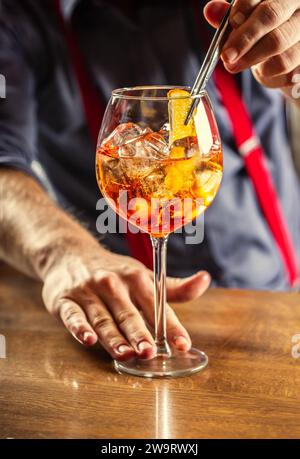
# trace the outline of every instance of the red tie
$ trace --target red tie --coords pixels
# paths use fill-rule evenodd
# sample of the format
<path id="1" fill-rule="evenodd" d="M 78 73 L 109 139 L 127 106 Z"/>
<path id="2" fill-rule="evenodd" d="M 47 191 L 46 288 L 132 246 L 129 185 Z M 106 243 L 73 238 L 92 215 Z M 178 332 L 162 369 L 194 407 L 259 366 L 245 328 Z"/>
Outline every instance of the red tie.
<path id="1" fill-rule="evenodd" d="M 284 264 L 290 285 L 294 286 L 299 278 L 298 263 L 290 234 L 282 211 L 280 202 L 269 170 L 265 159 L 265 155 L 260 141 L 255 132 L 253 124 L 243 100 L 238 86 L 236 80 L 233 75 L 226 71 L 223 65 L 220 63 L 215 72 L 214 77 L 216 85 L 220 93 L 223 105 L 225 106 L 230 119 L 233 134 L 238 151 L 243 158 L 246 170 L 251 180 L 263 213 L 275 240 Z"/>

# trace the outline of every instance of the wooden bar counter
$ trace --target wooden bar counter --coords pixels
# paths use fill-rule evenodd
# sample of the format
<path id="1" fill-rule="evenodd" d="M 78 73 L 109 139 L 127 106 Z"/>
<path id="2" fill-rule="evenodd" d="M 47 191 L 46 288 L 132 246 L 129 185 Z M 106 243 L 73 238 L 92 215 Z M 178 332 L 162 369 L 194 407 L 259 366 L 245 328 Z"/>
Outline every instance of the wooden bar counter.
<path id="1" fill-rule="evenodd" d="M 0 438 L 300 438 L 300 357 L 299 335 L 300 331 L 300 295 L 296 293 L 276 293 L 215 289 L 210 289 L 200 300 L 187 304 L 175 306 L 177 313 L 190 332 L 195 346 L 205 351 L 211 360 L 204 371 L 189 377 L 167 380 L 150 380 L 117 374 L 113 369 L 110 358 L 98 347 L 87 349 L 75 341 L 57 320 L 48 315 L 42 303 L 40 285 L 1 264 L 0 269 L 0 335 L 2 346 L 0 362 Z M 4 358 L 4 342 L 6 342 L 6 358 Z"/>

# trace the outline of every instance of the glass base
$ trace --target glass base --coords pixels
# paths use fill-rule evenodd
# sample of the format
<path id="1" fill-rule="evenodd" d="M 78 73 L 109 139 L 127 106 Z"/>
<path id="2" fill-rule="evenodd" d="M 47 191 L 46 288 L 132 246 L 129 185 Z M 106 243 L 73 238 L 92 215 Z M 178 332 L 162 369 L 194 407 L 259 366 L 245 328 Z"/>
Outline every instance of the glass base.
<path id="1" fill-rule="evenodd" d="M 190 375 L 203 369 L 208 365 L 208 358 L 205 353 L 194 348 L 191 348 L 188 352 L 184 352 L 176 350 L 172 350 L 171 356 L 163 355 L 159 355 L 150 360 L 140 359 L 136 357 L 127 361 L 119 362 L 121 361 L 114 361 L 114 365 L 116 370 L 121 373 L 125 373 L 137 376 L 151 378 L 180 377 Z"/>

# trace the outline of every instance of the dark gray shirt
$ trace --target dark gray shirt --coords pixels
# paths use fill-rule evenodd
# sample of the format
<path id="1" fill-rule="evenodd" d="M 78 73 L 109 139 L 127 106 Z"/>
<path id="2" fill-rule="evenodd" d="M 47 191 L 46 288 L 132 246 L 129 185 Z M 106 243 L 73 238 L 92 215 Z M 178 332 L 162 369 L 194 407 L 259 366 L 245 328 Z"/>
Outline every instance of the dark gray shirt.
<path id="1" fill-rule="evenodd" d="M 94 232 L 98 213 L 95 206 L 100 194 L 95 179 L 94 164 L 95 152 L 88 130 L 78 88 L 62 32 L 49 0 L 3 0 L 0 18 L 0 71 L 6 78 L 6 99 L 0 99 L 0 165 L 20 169 L 36 176 L 64 207 L 72 211 Z M 134 15 L 129 16 L 112 2 L 96 0 L 65 0 L 61 2 L 66 19 L 72 21 L 87 67 L 105 103 L 109 98 L 112 88 L 148 84 L 190 85 L 198 72 L 203 54 L 203 40 L 195 21 L 192 1 L 154 2 L 137 2 Z M 202 269 L 210 271 L 217 285 L 246 288 L 271 289 L 287 289 L 287 281 L 281 258 L 271 233 L 262 213 L 242 160 L 236 150 L 227 113 L 220 102 L 215 86 L 210 81 L 209 90 L 216 112 L 224 149 L 224 178 L 218 195 L 205 215 L 205 237 L 203 243 L 196 245 L 187 245 L 183 234 L 171 235 L 169 247 L 168 268 L 171 275 L 184 276 Z M 300 259 L 300 221 L 299 186 L 294 171 L 287 139 L 282 95 L 277 91 L 265 89 L 256 82 L 249 70 L 238 77 L 242 93 L 263 146 L 297 252 Z M 123 235 L 97 236 L 112 249 L 121 253 L 129 253 Z"/>

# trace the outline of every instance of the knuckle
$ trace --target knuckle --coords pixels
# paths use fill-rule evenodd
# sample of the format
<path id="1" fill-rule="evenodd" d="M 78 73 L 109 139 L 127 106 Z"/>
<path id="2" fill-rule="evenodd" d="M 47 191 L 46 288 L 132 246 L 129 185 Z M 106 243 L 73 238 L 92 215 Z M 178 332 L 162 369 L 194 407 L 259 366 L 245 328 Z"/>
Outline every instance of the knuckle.
<path id="1" fill-rule="evenodd" d="M 270 45 L 271 48 L 274 53 L 278 53 L 282 51 L 284 48 L 286 44 L 287 40 L 282 31 L 279 28 L 274 30 L 269 34 L 268 38 Z"/>
<path id="2" fill-rule="evenodd" d="M 99 281 L 99 283 L 100 287 L 110 292 L 111 293 L 116 293 L 117 291 L 117 287 L 119 278 L 117 274 L 113 272 L 110 272 L 103 276 Z"/>
<path id="3" fill-rule="evenodd" d="M 251 32 L 253 31 L 247 31 L 240 37 L 239 46 L 241 49 L 248 48 L 252 45 L 254 38 L 255 35 Z"/>
<path id="4" fill-rule="evenodd" d="M 143 283 L 149 283 L 149 281 L 152 285 L 152 281 L 150 277 L 148 272 L 143 270 L 139 270 L 138 277 Z"/>
<path id="5" fill-rule="evenodd" d="M 134 283 L 135 286 L 140 287 L 138 286 L 143 285 L 148 282 L 149 282 L 150 278 L 146 270 L 136 267 L 131 269 L 126 273 L 125 272 L 125 277 L 130 283 Z"/>
<path id="6" fill-rule="evenodd" d="M 262 64 L 260 64 L 261 69 L 258 69 L 257 66 L 253 66 L 252 69 L 254 76 L 259 77 L 260 77 L 261 74 L 265 75 L 267 77 L 273 76 L 276 72 L 276 64 L 273 58 L 270 58 Z"/>
<path id="7" fill-rule="evenodd" d="M 256 74 L 256 78 L 259 82 L 261 84 L 267 88 L 272 89 L 273 89 L 280 86 L 280 84 L 278 81 L 278 77 L 273 77 L 269 78 L 264 76 L 260 74 Z"/>
<path id="8" fill-rule="evenodd" d="M 280 9 L 277 1 L 269 0 L 267 0 L 258 6 L 261 19 L 263 23 L 264 24 L 268 26 L 276 26 L 278 23 L 280 19 L 280 15 L 281 11 Z"/>
<path id="9" fill-rule="evenodd" d="M 61 305 L 60 312 L 59 314 L 61 319 L 65 325 L 72 335 L 76 336 L 80 336 L 86 329 L 86 325 L 81 314 L 80 315 L 80 311 L 76 309 L 73 305 L 62 307 L 66 304 L 62 301 L 61 300 Z"/>
<path id="10" fill-rule="evenodd" d="M 74 321 L 77 319 L 78 319 L 79 314 L 77 310 L 72 306 L 70 306 L 63 308 L 62 306 L 61 309 L 61 317 L 64 321 L 68 323 L 69 322 Z"/>
<path id="11" fill-rule="evenodd" d="M 105 315 L 102 315 L 98 314 L 92 319 L 91 324 L 94 329 L 99 331 L 100 330 L 105 329 L 111 326 L 112 324 L 112 319 L 109 317 Z"/>
<path id="12" fill-rule="evenodd" d="M 142 274 L 141 270 L 137 268 L 133 268 L 128 271 L 127 276 L 130 279 L 128 280 L 136 281 L 136 280 L 141 278 Z"/>
<path id="13" fill-rule="evenodd" d="M 283 74 L 288 72 L 291 67 L 291 61 L 288 55 L 287 54 L 285 55 L 279 55 L 273 58 L 272 57 L 271 65 L 274 70 L 274 74 Z"/>
<path id="14" fill-rule="evenodd" d="M 136 318 L 136 313 L 132 311 L 126 310 L 125 309 L 120 311 L 119 311 L 116 316 L 116 320 L 118 324 L 119 325 L 121 326 L 128 323 L 133 322 Z"/>

